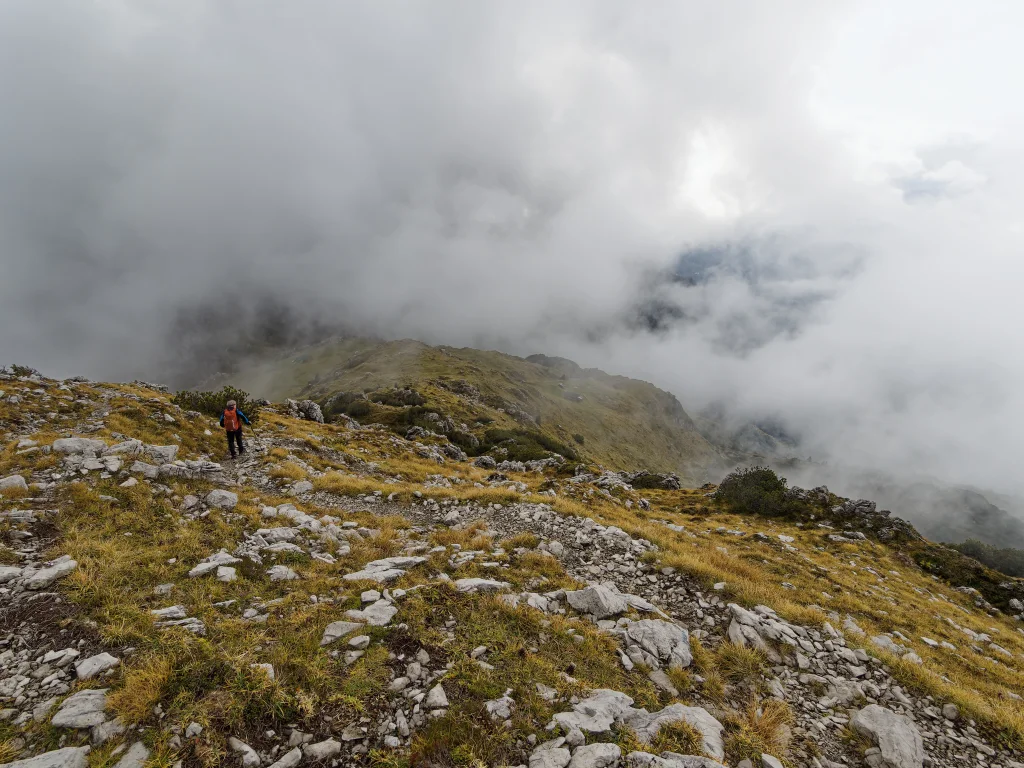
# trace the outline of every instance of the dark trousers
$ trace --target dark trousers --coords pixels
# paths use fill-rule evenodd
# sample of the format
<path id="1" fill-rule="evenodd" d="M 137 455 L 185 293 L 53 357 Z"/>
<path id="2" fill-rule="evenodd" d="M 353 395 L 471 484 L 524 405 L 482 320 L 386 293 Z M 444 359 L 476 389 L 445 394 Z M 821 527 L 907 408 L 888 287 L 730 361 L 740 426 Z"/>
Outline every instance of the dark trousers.
<path id="1" fill-rule="evenodd" d="M 245 450 L 242 439 L 242 431 L 241 428 L 236 431 L 227 431 L 226 433 L 229 451 L 232 457 L 236 455 L 235 447 L 235 443 L 237 443 L 238 452 L 244 454 Z"/>

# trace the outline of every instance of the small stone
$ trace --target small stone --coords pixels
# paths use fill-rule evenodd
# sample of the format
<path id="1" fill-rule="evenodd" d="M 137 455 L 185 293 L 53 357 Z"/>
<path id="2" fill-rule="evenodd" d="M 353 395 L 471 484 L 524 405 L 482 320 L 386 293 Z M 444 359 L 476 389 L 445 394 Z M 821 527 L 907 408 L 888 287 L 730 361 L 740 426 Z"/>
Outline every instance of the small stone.
<path id="1" fill-rule="evenodd" d="M 45 753 L 34 757 L 3 764 L 3 768 L 87 768 L 89 747 L 69 747 Z"/>
<path id="2" fill-rule="evenodd" d="M 571 754 L 568 749 L 560 748 L 543 749 L 539 749 L 531 754 L 529 761 L 529 768 L 566 768 L 571 759 Z"/>
<path id="3" fill-rule="evenodd" d="M 104 712 L 106 704 L 106 694 L 108 689 L 88 689 L 76 693 L 66 699 L 51 720 L 51 724 L 55 727 L 60 727 L 80 729 L 90 728 L 102 724 L 106 719 Z"/>
<path id="4" fill-rule="evenodd" d="M 293 768 L 301 762 L 303 755 L 302 751 L 299 747 L 295 747 L 270 766 L 269 768 Z"/>
<path id="5" fill-rule="evenodd" d="M 428 709 L 440 709 L 449 707 L 449 702 L 445 692 L 440 683 L 429 691 L 423 705 Z"/>
<path id="6" fill-rule="evenodd" d="M 277 565 L 270 568 L 267 573 L 271 581 L 285 581 L 296 580 L 300 578 L 296 572 L 287 566 L 283 565 Z"/>
<path id="7" fill-rule="evenodd" d="M 344 621 L 338 621 L 330 624 L 326 627 L 320 643 L 322 647 L 330 644 L 350 633 L 365 626 L 361 623 Z M 370 640 L 367 636 L 367 646 Z"/>
<path id="8" fill-rule="evenodd" d="M 99 654 L 75 663 L 76 676 L 81 680 L 88 680 L 113 668 L 120 664 L 120 660 L 108 653 L 104 652 Z"/>
<path id="9" fill-rule="evenodd" d="M 247 744 L 234 737 L 229 737 L 228 741 L 228 745 L 231 750 L 241 755 L 241 761 L 244 768 L 258 768 L 261 764 L 261 759 L 254 749 Z"/>
<path id="10" fill-rule="evenodd" d="M 609 768 L 616 765 L 621 757 L 621 750 L 618 745 L 609 743 L 596 743 L 591 745 L 580 746 L 576 749 L 569 764 L 569 768 Z"/>
<path id="11" fill-rule="evenodd" d="M 337 756 L 341 751 L 341 743 L 332 738 L 317 743 L 311 744 L 303 748 L 303 753 L 306 759 L 312 761 L 322 761 L 330 759 Z"/>
<path id="12" fill-rule="evenodd" d="M 220 489 L 216 489 L 209 492 L 205 498 L 205 501 L 208 506 L 223 509 L 232 509 L 238 504 L 238 495 L 232 492 Z"/>
<path id="13" fill-rule="evenodd" d="M 150 759 L 150 752 L 140 740 L 132 744 L 129 749 L 113 768 L 142 768 L 146 760 Z"/>

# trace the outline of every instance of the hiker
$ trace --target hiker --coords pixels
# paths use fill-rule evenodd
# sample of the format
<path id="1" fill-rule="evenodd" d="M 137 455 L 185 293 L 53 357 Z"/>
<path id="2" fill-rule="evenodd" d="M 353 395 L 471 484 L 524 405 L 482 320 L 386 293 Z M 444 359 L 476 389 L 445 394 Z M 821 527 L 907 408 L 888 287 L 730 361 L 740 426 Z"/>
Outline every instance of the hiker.
<path id="1" fill-rule="evenodd" d="M 235 400 L 229 400 L 220 418 L 220 424 L 226 431 L 227 440 L 231 458 L 236 458 L 235 442 L 237 442 L 238 454 L 245 455 L 245 448 L 242 439 L 242 423 L 252 424 L 243 412 L 237 409 L 237 404 Z"/>

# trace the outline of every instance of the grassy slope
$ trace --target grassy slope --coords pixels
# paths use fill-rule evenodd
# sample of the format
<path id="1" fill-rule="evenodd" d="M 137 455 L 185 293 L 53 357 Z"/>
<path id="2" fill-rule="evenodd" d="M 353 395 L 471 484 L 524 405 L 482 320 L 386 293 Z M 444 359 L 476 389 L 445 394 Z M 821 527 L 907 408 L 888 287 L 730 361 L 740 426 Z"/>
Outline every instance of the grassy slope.
<path id="1" fill-rule="evenodd" d="M 466 381 L 479 389 L 482 395 L 513 402 L 539 421 L 541 431 L 565 444 L 576 445 L 572 435 L 583 435 L 582 454 L 613 469 L 674 471 L 696 486 L 709 479 L 708 468 L 720 469 L 724 460 L 719 450 L 700 434 L 675 397 L 645 382 L 592 370 L 552 368 L 499 352 L 429 346 L 412 340 L 378 343 L 363 340 L 341 340 L 308 348 L 299 353 L 244 367 L 239 372 L 216 383 L 232 383 L 259 396 L 277 398 L 302 396 L 320 400 L 341 391 L 369 391 L 394 386 L 411 385 L 427 397 L 429 406 L 439 407 L 457 421 L 472 424 L 477 416 L 495 419 L 493 426 L 513 428 L 518 425 L 510 418 L 481 403 L 470 403 L 436 384 L 443 378 Z M 584 397 L 580 403 L 566 397 L 566 393 Z"/>
<path id="2" fill-rule="evenodd" d="M 903 554 L 878 543 L 836 544 L 825 540 L 826 531 L 726 513 L 697 491 L 643 491 L 653 507 L 645 513 L 623 502 L 640 500 L 637 492 L 613 498 L 534 473 L 514 476 L 528 491 L 474 487 L 486 474 L 466 463 L 430 464 L 415 457 L 387 432 L 299 422 L 268 413 L 261 429 L 303 442 L 274 452 L 268 460 L 288 468 L 283 479 L 305 472 L 323 489 L 346 495 L 378 489 L 410 501 L 414 489 L 437 498 L 473 498 L 481 502 L 518 500 L 550 503 L 561 514 L 594 517 L 658 544 L 657 562 L 693 573 L 707 585 L 725 581 L 728 598 L 746 605 L 767 604 L 791 620 L 820 625 L 831 612 L 852 616 L 869 633 L 898 630 L 911 638 L 907 644 L 924 659 L 920 666 L 886 656 L 890 669 L 907 685 L 957 703 L 989 733 L 1019 747 L 1024 743 L 1024 706 L 1006 693 L 1024 690 L 1024 636 L 1011 618 L 978 610 L 967 597 L 920 570 Z M 238 538 L 242 517 L 257 525 L 259 504 L 280 501 L 242 487 L 236 516 L 217 513 L 185 525 L 176 524 L 171 504 L 144 488 L 120 489 L 111 481 L 65 491 L 62 551 L 72 554 L 82 565 L 64 589 L 96 621 L 106 641 L 140 648 L 114 681 L 116 709 L 129 721 L 146 721 L 155 703 L 161 703 L 176 723 L 194 720 L 256 738 L 260 728 L 281 720 L 301 722 L 326 705 L 337 711 L 369 704 L 381 694 L 380 659 L 371 654 L 351 669 L 325 658 L 316 645 L 322 627 L 358 601 L 358 590 L 338 581 L 339 570 L 311 562 L 296 564 L 305 580 L 273 585 L 254 573 L 232 584 L 182 578 L 192 562 Z M 494 604 L 465 605 L 457 595 L 444 592 L 408 605 L 403 616 L 424 643 L 431 644 L 430 613 L 473 616 L 473 610 L 493 611 L 492 621 L 473 630 L 461 644 L 492 643 L 508 652 L 510 671 L 524 640 L 508 633 L 537 631 L 522 614 L 503 614 Z M 112 441 L 114 431 L 153 442 L 167 442 L 171 431 L 180 435 L 186 454 L 219 447 L 219 440 L 202 435 L 203 423 L 164 424 L 153 416 L 170 407 L 158 393 L 121 388 L 147 397 L 143 402 L 113 398 L 108 427 L 97 435 Z M 204 640 L 154 629 L 146 611 L 155 606 L 153 586 L 173 579 L 183 590 L 172 598 L 209 623 L 210 635 Z M 613 684 L 644 700 L 652 694 L 643 677 L 623 678 L 606 643 L 596 633 L 586 638 L 596 666 L 580 680 L 585 685 Z M 404 521 L 361 514 L 345 516 L 382 529 L 383 537 L 355 549 L 345 569 L 396 551 Z M 253 627 L 221 614 L 212 604 L 231 597 L 251 602 L 286 597 L 268 624 Z M 456 670 L 451 684 L 465 694 L 464 719 L 451 726 L 466 729 L 482 699 L 515 682 L 511 677 L 485 682 Z M 553 584 L 564 583 L 564 573 L 537 571 L 551 561 L 516 558 L 504 578 L 523 585 L 541 572 Z M 14 457 L 10 435 L 0 458 L 0 476 L 16 469 L 39 468 L 54 460 L 42 455 Z M 561 686 L 554 672 L 575 644 L 555 645 L 530 673 Z M 974 646 L 948 620 L 989 635 L 1012 654 L 1008 658 Z M 208 765 L 220 761 L 224 744 L 213 733 L 196 757 Z M 280 678 L 271 686 L 250 671 L 251 662 L 273 662 Z M 427 753 L 442 747 L 438 740 L 454 737 L 450 731 L 425 733 L 416 748 Z M 423 488 L 426 475 L 439 472 L 464 481 L 450 488 Z M 481 756 L 498 758 L 479 731 L 454 735 L 477 745 Z M 335 595 L 335 606 L 309 604 L 308 594 Z M 957 650 L 928 647 L 920 637 L 950 641 Z M 176 494 L 206 490 L 194 484 L 171 483 Z M 792 535 L 794 551 L 783 548 L 777 535 Z M 160 741 L 157 754 L 170 762 L 171 750 Z M 546 705 L 517 690 L 530 708 Z M 98 751 L 91 763 L 105 766 L 107 751 Z M 487 575 L 471 565 L 457 575 Z M 758 530 L 771 534 L 771 543 L 752 538 Z M 133 547 L 122 546 L 124 532 L 132 532 Z M 551 487 L 559 491 L 556 497 L 536 495 Z M 118 503 L 103 502 L 101 493 L 115 496 Z M 662 520 L 685 527 L 674 532 Z"/>

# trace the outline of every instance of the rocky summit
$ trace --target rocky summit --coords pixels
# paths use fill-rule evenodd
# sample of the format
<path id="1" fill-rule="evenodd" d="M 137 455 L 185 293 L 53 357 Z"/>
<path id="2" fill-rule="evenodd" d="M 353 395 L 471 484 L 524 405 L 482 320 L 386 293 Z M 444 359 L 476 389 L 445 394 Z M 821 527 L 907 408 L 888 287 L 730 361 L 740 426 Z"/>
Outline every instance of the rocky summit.
<path id="1" fill-rule="evenodd" d="M 56 381 L 31 373 L 0 378 L 0 768 L 188 766 L 528 766 L 532 768 L 835 768 L 1020 767 L 1024 762 L 1024 637 L 1019 584 L 920 537 L 912 527 L 868 501 L 840 499 L 826 489 L 791 489 L 757 514 L 712 486 L 685 488 L 678 478 L 639 467 L 604 465 L 580 447 L 573 456 L 509 457 L 515 439 L 471 457 L 454 440 L 458 428 L 396 430 L 305 400 L 263 405 L 239 460 L 229 459 L 215 417 L 177 406 L 167 392 L 151 385 Z M 408 391 L 395 391 L 394 401 L 417 402 Z"/>

